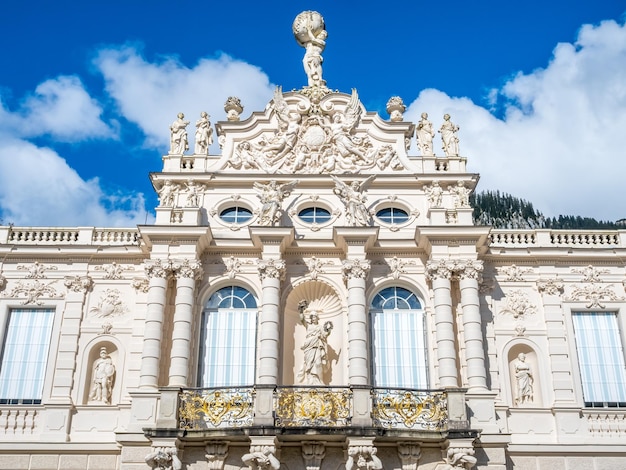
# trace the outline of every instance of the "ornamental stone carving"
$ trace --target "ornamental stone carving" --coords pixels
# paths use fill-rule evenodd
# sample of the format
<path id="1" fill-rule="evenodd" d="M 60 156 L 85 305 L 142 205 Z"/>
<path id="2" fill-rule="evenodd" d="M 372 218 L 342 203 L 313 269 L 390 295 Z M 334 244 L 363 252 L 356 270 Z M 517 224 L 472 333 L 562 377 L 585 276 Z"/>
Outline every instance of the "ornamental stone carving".
<path id="1" fill-rule="evenodd" d="M 434 180 L 430 186 L 425 186 L 425 192 L 427 196 L 430 208 L 441 208 L 442 206 L 443 189 L 440 185 L 438 180 Z"/>
<path id="2" fill-rule="evenodd" d="M 624 297 L 617 296 L 613 289 L 613 285 L 601 286 L 592 283 L 584 286 L 574 286 L 570 296 L 565 300 L 574 301 L 587 301 L 586 308 L 605 308 L 605 301 L 617 301 L 624 300 Z"/>
<path id="3" fill-rule="evenodd" d="M 153 447 L 151 452 L 145 457 L 145 462 L 154 470 L 182 470 L 182 463 L 178 457 L 176 447 L 171 447 Z"/>
<path id="4" fill-rule="evenodd" d="M 151 260 L 147 262 L 144 268 L 148 278 L 167 278 L 171 274 L 172 270 L 171 264 L 170 260 L 165 260 L 157 259 L 155 260 Z"/>
<path id="5" fill-rule="evenodd" d="M 348 446 L 348 458 L 346 462 L 346 470 L 382 470 L 383 466 L 381 461 L 377 456 L 377 448 L 373 446 Z"/>
<path id="6" fill-rule="evenodd" d="M 424 112 L 421 114 L 421 118 L 416 127 L 416 133 L 417 145 L 422 156 L 434 156 L 433 145 L 433 139 L 435 135 L 432 122 L 428 120 L 428 114 Z"/>
<path id="7" fill-rule="evenodd" d="M 18 265 L 17 268 L 19 270 L 26 270 L 29 272 L 26 276 L 27 279 L 42 279 L 46 278 L 45 271 L 50 270 L 55 270 L 59 269 L 55 266 L 49 265 L 44 265 L 36 261 L 29 265 Z"/>
<path id="8" fill-rule="evenodd" d="M 5 289 L 6 285 L 7 282 L 5 277 L 1 275 L 0 276 L 0 292 L 1 292 Z"/>
<path id="9" fill-rule="evenodd" d="M 197 280 L 202 279 L 203 273 L 202 264 L 200 260 L 194 260 L 185 259 L 181 260 L 173 260 L 171 265 L 172 271 L 177 279 L 186 278 Z"/>
<path id="10" fill-rule="evenodd" d="M 371 264 L 369 260 L 361 259 L 348 259 L 342 261 L 343 276 L 345 281 L 352 279 L 366 279 L 369 273 L 371 268 Z"/>
<path id="11" fill-rule="evenodd" d="M 465 187 L 464 181 L 459 180 L 456 186 L 451 186 L 449 189 L 451 193 L 454 197 L 454 208 L 470 208 L 469 197 L 471 190 Z"/>
<path id="12" fill-rule="evenodd" d="M 610 270 L 602 269 L 598 269 L 590 265 L 583 268 L 572 268 L 570 272 L 575 273 L 582 274 L 583 276 L 582 282 L 601 282 L 600 275 L 603 274 L 608 274 Z"/>
<path id="13" fill-rule="evenodd" d="M 512 313 L 514 318 L 518 318 L 527 315 L 536 313 L 536 306 L 532 304 L 527 293 L 520 290 L 514 290 L 507 293 L 505 298 L 506 302 L 505 306 L 503 309 L 503 313 L 507 312 Z"/>
<path id="14" fill-rule="evenodd" d="M 348 226 L 365 226 L 369 224 L 370 219 L 370 215 L 366 207 L 366 198 L 363 193 L 374 179 L 376 175 L 371 175 L 364 182 L 352 181 L 350 185 L 343 182 L 333 175 L 330 176 L 335 182 L 334 193 L 339 196 L 345 207 L 345 213 L 346 221 Z"/>
<path id="15" fill-rule="evenodd" d="M 209 441 L 205 448 L 205 456 L 207 460 L 208 468 L 210 470 L 221 470 L 224 468 L 224 464 L 225 460 L 228 455 L 228 442 L 222 441 Z"/>
<path id="16" fill-rule="evenodd" d="M 69 291 L 76 292 L 86 292 L 92 288 L 93 282 L 92 278 L 88 276 L 80 276 L 69 276 L 64 279 L 64 284 Z"/>
<path id="17" fill-rule="evenodd" d="M 229 96 L 224 105 L 224 110 L 227 116 L 227 120 L 232 122 L 236 122 L 240 121 L 240 116 L 244 109 L 239 98 L 234 96 Z"/>
<path id="18" fill-rule="evenodd" d="M 473 448 L 469 447 L 449 447 L 446 452 L 446 456 L 444 458 L 445 463 L 443 467 L 438 466 L 436 470 L 470 470 L 477 462 L 477 460 L 474 456 L 475 452 Z"/>
<path id="19" fill-rule="evenodd" d="M 190 122 L 184 120 L 184 113 L 179 113 L 176 120 L 170 125 L 170 155 L 182 155 L 185 151 L 189 149 L 188 142 L 188 137 L 186 128 Z"/>
<path id="20" fill-rule="evenodd" d="M 417 470 L 418 463 L 421 456 L 421 448 L 419 444 L 413 443 L 398 443 L 398 456 L 401 462 L 402 466 L 402 470 Z"/>
<path id="21" fill-rule="evenodd" d="M 392 96 L 389 100 L 386 105 L 386 110 L 389 115 L 392 122 L 399 122 L 403 121 L 403 115 L 406 109 L 406 107 L 401 97 L 397 96 Z"/>
<path id="22" fill-rule="evenodd" d="M 399 259 L 395 256 L 389 260 L 388 264 L 390 269 L 391 275 L 395 280 L 399 279 L 401 275 L 407 273 L 406 266 L 411 265 L 416 265 L 416 262 L 414 260 L 408 261 Z"/>
<path id="23" fill-rule="evenodd" d="M 450 114 L 444 114 L 444 121 L 440 128 L 439 133 L 441 133 L 442 141 L 442 148 L 446 156 L 459 156 L 459 140 L 457 134 L 460 128 L 450 120 Z"/>
<path id="24" fill-rule="evenodd" d="M 262 281 L 267 278 L 280 279 L 284 277 L 286 266 L 285 261 L 280 259 L 270 259 L 264 260 L 260 259 L 262 260 L 258 260 L 258 265 L 259 275 Z"/>
<path id="25" fill-rule="evenodd" d="M 100 300 L 97 306 L 91 308 L 90 312 L 94 315 L 101 318 L 107 318 L 124 315 L 128 312 L 128 308 L 123 304 L 121 297 L 121 292 L 116 289 L 106 289 L 101 295 Z"/>
<path id="26" fill-rule="evenodd" d="M 272 226 L 279 222 L 283 212 L 282 207 L 283 200 L 290 195 L 293 189 L 299 182 L 298 179 L 289 183 L 279 184 L 276 180 L 272 180 L 266 184 L 255 182 L 253 186 L 257 193 L 257 196 L 261 202 L 262 206 L 260 210 L 258 219 L 259 225 Z"/>
<path id="27" fill-rule="evenodd" d="M 456 265 L 454 261 L 449 259 L 441 259 L 437 260 L 429 260 L 426 265 L 426 276 L 428 280 L 441 279 L 446 279 L 450 280 L 455 269 Z"/>
<path id="28" fill-rule="evenodd" d="M 232 157 L 227 160 L 226 166 L 238 170 L 260 170 L 269 174 L 292 173 L 322 174 L 335 173 L 357 173 L 377 167 L 381 170 L 389 168 L 395 171 L 404 169 L 392 145 L 382 143 L 377 148 L 367 133 L 356 135 L 363 109 L 355 89 L 344 109 L 336 109 L 333 101 L 319 105 L 306 98 L 302 93 L 298 94 L 298 105 L 288 104 L 279 86 L 274 93 L 274 98 L 270 105 L 270 112 L 277 122 L 278 130 L 270 134 L 266 131 L 258 139 L 241 141 L 234 145 Z"/>
<path id="29" fill-rule="evenodd" d="M 39 279 L 32 282 L 18 281 L 9 294 L 8 297 L 13 297 L 18 298 L 24 296 L 25 300 L 19 304 L 26 305 L 32 304 L 39 305 L 44 305 L 40 298 L 44 298 L 53 299 L 62 298 L 63 294 L 57 294 L 55 289 L 51 286 L 56 282 L 42 283 Z"/>
<path id="30" fill-rule="evenodd" d="M 99 271 L 105 271 L 104 279 L 111 280 L 117 280 L 122 279 L 122 273 L 125 271 L 133 270 L 133 268 L 129 266 L 118 265 L 115 261 L 108 265 L 101 265 L 103 266 L 98 265 L 94 267 L 94 270 Z"/>
<path id="31" fill-rule="evenodd" d="M 325 443 L 317 441 L 303 441 L 301 446 L 302 452 L 302 457 L 305 463 L 306 470 L 320 470 L 322 461 L 325 456 Z"/>
<path id="32" fill-rule="evenodd" d="M 508 281 L 517 282 L 524 281 L 523 274 L 530 274 L 535 271 L 531 268 L 524 268 L 517 266 L 514 264 L 508 267 L 497 268 L 499 272 L 505 275 L 504 281 Z"/>
<path id="33" fill-rule="evenodd" d="M 537 287 L 539 291 L 547 295 L 557 295 L 562 294 L 564 289 L 564 285 L 563 281 L 557 278 L 553 278 L 549 279 L 539 279 L 537 282 Z"/>
<path id="34" fill-rule="evenodd" d="M 325 272 L 322 266 L 335 264 L 331 261 L 324 261 L 314 256 L 305 262 L 307 266 L 309 271 L 309 275 L 312 280 L 317 280 L 319 274 L 323 274 Z"/>
<path id="35" fill-rule="evenodd" d="M 242 462 L 252 470 L 278 470 L 280 467 L 280 461 L 275 457 L 276 448 L 272 445 L 250 445 L 250 452 L 242 456 Z"/>
<path id="36" fill-rule="evenodd" d="M 132 281 L 132 286 L 137 292 L 146 293 L 148 292 L 149 288 L 149 280 L 146 276 L 142 278 L 134 278 Z"/>

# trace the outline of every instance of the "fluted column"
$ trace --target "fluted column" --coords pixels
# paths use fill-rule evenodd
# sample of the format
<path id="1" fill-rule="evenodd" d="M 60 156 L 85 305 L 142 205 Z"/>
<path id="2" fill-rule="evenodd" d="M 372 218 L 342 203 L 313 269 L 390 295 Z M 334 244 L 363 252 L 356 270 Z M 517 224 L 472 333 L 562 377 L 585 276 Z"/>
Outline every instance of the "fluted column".
<path id="1" fill-rule="evenodd" d="M 258 266 L 262 287 L 262 306 L 259 325 L 259 366 L 257 374 L 257 384 L 276 385 L 278 381 L 279 359 L 280 318 L 279 314 L 280 292 L 280 284 L 285 271 L 285 262 L 281 259 L 264 259 L 259 261 Z"/>
<path id="2" fill-rule="evenodd" d="M 144 332 L 144 337 L 140 375 L 140 388 L 149 388 L 156 389 L 158 385 L 159 368 L 161 355 L 161 347 L 162 335 L 168 278 L 171 272 L 170 261 L 161 262 L 161 260 L 157 260 L 145 267 L 149 282 L 149 286 L 147 302 L 147 309 Z"/>
<path id="3" fill-rule="evenodd" d="M 481 322 L 479 291 L 479 278 L 483 269 L 483 261 L 468 260 L 457 262 L 457 273 L 459 280 L 459 286 L 461 294 L 462 320 L 464 327 L 465 356 L 467 364 L 467 380 L 470 389 L 487 390 L 487 375 L 486 371 L 484 346 Z"/>
<path id="4" fill-rule="evenodd" d="M 427 262 L 427 277 L 431 281 L 434 295 L 435 322 L 436 330 L 437 356 L 440 387 L 458 387 L 458 373 L 456 355 L 454 326 L 452 309 L 451 288 L 451 279 L 454 263 L 449 260 L 432 260 Z"/>
<path id="5" fill-rule="evenodd" d="M 171 356 L 169 375 L 169 385 L 183 387 L 188 386 L 189 360 L 191 352 L 190 348 L 192 332 L 193 307 L 196 283 L 202 276 L 202 268 L 199 260 L 190 260 L 186 259 L 181 262 L 173 263 L 173 270 L 177 281 L 176 288 L 175 309 L 173 321 Z"/>
<path id="6" fill-rule="evenodd" d="M 343 261 L 343 272 L 348 291 L 348 345 L 349 379 L 350 385 L 367 385 L 369 375 L 366 301 L 365 293 L 366 280 L 370 270 L 370 261 L 363 259 L 349 259 Z"/>

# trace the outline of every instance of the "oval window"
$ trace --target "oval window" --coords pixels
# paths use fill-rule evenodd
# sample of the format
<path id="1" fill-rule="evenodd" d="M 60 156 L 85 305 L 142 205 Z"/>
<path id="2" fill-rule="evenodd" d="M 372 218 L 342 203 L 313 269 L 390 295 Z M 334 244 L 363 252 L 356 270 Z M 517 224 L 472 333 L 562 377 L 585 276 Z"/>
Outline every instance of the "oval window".
<path id="1" fill-rule="evenodd" d="M 376 215 L 378 219 L 385 223 L 392 224 L 400 224 L 408 221 L 409 217 L 408 213 L 402 209 L 394 207 L 388 207 L 378 211 Z"/>
<path id="2" fill-rule="evenodd" d="M 300 211 L 298 215 L 301 220 L 306 223 L 311 224 L 321 224 L 325 223 L 329 221 L 331 217 L 330 211 L 320 207 L 309 207 Z"/>
<path id="3" fill-rule="evenodd" d="M 224 222 L 235 224 L 240 224 L 244 223 L 248 221 L 252 218 L 252 212 L 248 209 L 244 207 L 238 206 L 230 207 L 222 211 L 219 216 Z"/>

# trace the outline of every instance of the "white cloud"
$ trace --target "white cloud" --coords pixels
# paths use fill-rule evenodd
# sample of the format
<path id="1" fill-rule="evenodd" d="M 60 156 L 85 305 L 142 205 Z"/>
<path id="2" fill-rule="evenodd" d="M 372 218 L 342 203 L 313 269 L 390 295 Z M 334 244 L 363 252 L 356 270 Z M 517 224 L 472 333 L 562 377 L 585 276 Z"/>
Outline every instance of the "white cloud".
<path id="1" fill-rule="evenodd" d="M 41 148 L 23 140 L 12 137 L 4 136 L 0 140 L 0 211 L 4 223 L 12 223 L 19 225 L 83 226 L 87 225 L 104 226 L 131 226 L 146 222 L 146 214 L 142 194 L 125 195 L 105 194 L 97 179 L 85 181 L 54 151 L 48 148 Z"/>
<path id="2" fill-rule="evenodd" d="M 201 111 L 208 111 L 213 121 L 225 119 L 224 102 L 228 96 L 238 96 L 245 108 L 244 117 L 252 111 L 263 109 L 272 96 L 274 86 L 270 84 L 268 77 L 257 67 L 231 58 L 226 54 L 214 59 L 201 59 L 195 67 L 189 69 L 173 58 L 167 58 L 159 63 L 149 63 L 132 47 L 110 48 L 101 51 L 94 62 L 104 76 L 107 91 L 115 101 L 121 114 L 128 120 L 137 124 L 146 135 L 146 146 L 165 150 L 169 139 L 169 126 L 176 118 L 177 112 L 183 112 L 188 120 L 192 122 L 199 118 Z"/>
<path id="3" fill-rule="evenodd" d="M 0 116 L 0 124 L 5 128 L 11 129 L 12 133 L 23 137 L 35 137 L 49 135 L 58 141 L 67 142 L 76 142 L 92 138 L 109 138 L 115 136 L 112 128 L 101 120 L 103 109 L 96 100 L 90 97 L 79 78 L 72 76 L 61 76 L 45 81 L 38 85 L 33 94 L 25 98 L 16 112 L 12 113 L 5 111 Z"/>
<path id="4" fill-rule="evenodd" d="M 622 201 L 626 200 L 626 186 L 623 181 L 626 168 L 626 26 L 607 20 L 596 26 L 587 25 L 582 28 L 575 44 L 558 44 L 548 66 L 525 75 L 520 73 L 495 93 L 504 108 L 503 120 L 498 119 L 485 109 L 464 98 L 454 98 L 435 90 L 424 90 L 407 110 L 406 119 L 418 122 L 420 112 L 426 111 L 437 128 L 441 122 L 441 117 L 446 111 L 461 128 L 459 135 L 462 155 L 468 156 L 468 169 L 482 174 L 479 189 L 498 189 L 528 200 L 546 215 L 578 215 L 613 220 L 626 217 Z M 435 143 L 436 152 L 441 146 Z"/>

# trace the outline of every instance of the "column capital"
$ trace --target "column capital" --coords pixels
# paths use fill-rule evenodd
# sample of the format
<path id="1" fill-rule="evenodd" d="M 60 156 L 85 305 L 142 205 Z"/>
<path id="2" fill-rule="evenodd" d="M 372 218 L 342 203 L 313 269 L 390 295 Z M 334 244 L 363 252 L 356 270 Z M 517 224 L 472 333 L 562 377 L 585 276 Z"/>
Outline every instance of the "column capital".
<path id="1" fill-rule="evenodd" d="M 439 259 L 437 260 L 431 260 L 427 261 L 426 266 L 426 275 L 427 279 L 431 281 L 435 279 L 444 279 L 451 280 L 456 264 L 454 260 L 446 259 Z"/>
<path id="2" fill-rule="evenodd" d="M 342 261 L 343 276 L 345 281 L 352 279 L 366 279 L 370 271 L 371 265 L 370 261 L 365 259 L 347 259 Z"/>
<path id="3" fill-rule="evenodd" d="M 282 279 L 285 273 L 286 265 L 284 260 L 276 258 L 270 259 L 259 259 L 257 263 L 260 277 L 263 282 L 266 278 L 275 279 Z"/>
<path id="4" fill-rule="evenodd" d="M 467 260 L 457 260 L 455 263 L 455 272 L 456 276 L 460 279 L 469 279 L 480 280 L 481 274 L 484 268 L 484 262 L 479 260 L 465 259 Z"/>
<path id="5" fill-rule="evenodd" d="M 160 259 L 154 259 L 146 262 L 144 267 L 146 275 L 149 279 L 155 278 L 159 278 L 166 279 L 171 275 L 172 271 L 171 261 L 168 259 L 164 260 Z"/>
<path id="6" fill-rule="evenodd" d="M 185 278 L 190 279 L 197 280 L 201 280 L 203 275 L 203 270 L 201 261 L 197 259 L 184 259 L 180 260 L 171 260 L 171 268 L 173 273 L 177 279 Z"/>

